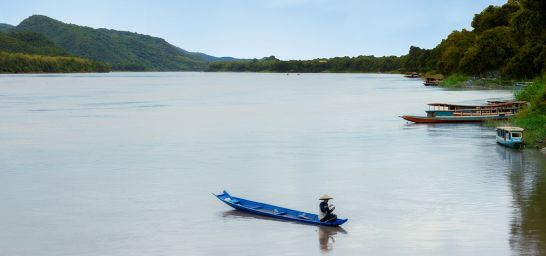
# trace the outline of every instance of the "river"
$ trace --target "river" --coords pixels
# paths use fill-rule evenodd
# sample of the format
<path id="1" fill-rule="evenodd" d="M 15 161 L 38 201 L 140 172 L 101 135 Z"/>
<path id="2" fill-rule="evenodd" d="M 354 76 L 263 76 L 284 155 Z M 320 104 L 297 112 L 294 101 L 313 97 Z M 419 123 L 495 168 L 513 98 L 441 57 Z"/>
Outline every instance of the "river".
<path id="1" fill-rule="evenodd" d="M 0 75 L 0 254 L 5 255 L 313 255 L 535 255 L 546 254 L 546 156 L 532 149 L 512 150 L 495 144 L 494 129 L 476 124 L 422 125 L 410 124 L 398 117 L 404 114 L 423 114 L 429 102 L 482 103 L 488 99 L 512 97 L 510 90 L 452 90 L 424 87 L 420 81 L 387 74 L 300 74 L 206 73 L 111 73 L 107 74 Z M 324 228 L 251 216 L 234 211 L 211 195 L 225 189 L 236 196 L 306 211 L 318 212 L 318 198 L 325 193 L 333 196 L 337 214 L 350 220 L 340 229 Z"/>

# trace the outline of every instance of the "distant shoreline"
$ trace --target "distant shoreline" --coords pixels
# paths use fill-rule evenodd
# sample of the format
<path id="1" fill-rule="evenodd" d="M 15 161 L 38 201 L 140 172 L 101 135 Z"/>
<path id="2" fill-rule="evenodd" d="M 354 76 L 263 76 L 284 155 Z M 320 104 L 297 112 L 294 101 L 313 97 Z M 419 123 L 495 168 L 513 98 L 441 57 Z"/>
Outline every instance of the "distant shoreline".
<path id="1" fill-rule="evenodd" d="M 4 72 L 0 72 L 0 74 L 13 74 L 11 75 L 18 74 L 63 74 L 86 73 L 95 73 L 99 74 L 110 73 L 159 73 L 180 72 L 185 72 L 208 73 L 244 73 L 267 74 L 383 74 L 404 75 L 401 73 L 377 72 L 265 72 L 261 72 L 243 71 L 239 72 L 231 71 L 214 71 L 192 70 L 166 71 L 133 71 L 115 70 L 105 72 L 78 72 L 80 71 L 74 72 L 18 72 L 14 73 Z"/>

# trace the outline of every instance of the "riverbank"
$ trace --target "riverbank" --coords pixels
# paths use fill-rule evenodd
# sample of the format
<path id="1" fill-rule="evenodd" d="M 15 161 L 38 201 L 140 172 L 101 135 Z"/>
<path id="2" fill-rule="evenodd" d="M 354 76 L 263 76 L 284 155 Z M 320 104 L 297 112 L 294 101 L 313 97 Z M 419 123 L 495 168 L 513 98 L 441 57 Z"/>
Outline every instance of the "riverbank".
<path id="1" fill-rule="evenodd" d="M 534 80 L 533 84 L 515 92 L 515 96 L 517 100 L 524 100 L 530 103 L 529 107 L 518 114 L 517 117 L 510 121 L 512 125 L 521 127 L 525 129 L 525 139 L 528 144 L 536 146 L 538 148 L 546 148 L 546 73 L 543 76 Z"/>
<path id="2" fill-rule="evenodd" d="M 502 80 L 499 78 L 492 79 L 476 78 L 461 74 L 452 74 L 441 82 L 440 86 L 446 88 L 487 88 L 491 89 L 498 88 L 514 88 L 514 95 L 516 99 L 529 102 L 529 107 L 522 111 L 513 119 L 507 122 L 495 122 L 490 125 L 508 125 L 521 127 L 525 129 L 525 139 L 527 144 L 541 149 L 546 150 L 546 74 L 533 80 L 532 83 L 519 83 L 519 86 L 515 81 L 507 80 Z"/>
<path id="3" fill-rule="evenodd" d="M 484 88 L 488 89 L 501 88 L 506 88 L 518 86 L 521 82 L 513 80 L 503 80 L 500 78 L 481 78 L 464 75 L 459 73 L 455 73 L 450 75 L 443 80 L 440 84 L 441 87 L 448 88 Z"/>

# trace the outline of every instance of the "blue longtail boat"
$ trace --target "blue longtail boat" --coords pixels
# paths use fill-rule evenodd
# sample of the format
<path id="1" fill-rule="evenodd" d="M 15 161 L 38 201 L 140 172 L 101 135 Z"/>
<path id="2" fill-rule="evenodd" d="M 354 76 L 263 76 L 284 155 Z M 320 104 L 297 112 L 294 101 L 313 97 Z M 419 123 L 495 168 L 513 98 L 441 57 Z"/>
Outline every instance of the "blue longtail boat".
<path id="1" fill-rule="evenodd" d="M 276 206 L 253 201 L 237 197 L 231 196 L 225 189 L 222 194 L 212 194 L 215 196 L 221 201 L 238 210 L 254 214 L 287 220 L 295 221 L 310 224 L 326 226 L 339 226 L 346 222 L 349 219 L 337 219 L 334 221 L 321 222 L 317 214 L 308 213 Z"/>

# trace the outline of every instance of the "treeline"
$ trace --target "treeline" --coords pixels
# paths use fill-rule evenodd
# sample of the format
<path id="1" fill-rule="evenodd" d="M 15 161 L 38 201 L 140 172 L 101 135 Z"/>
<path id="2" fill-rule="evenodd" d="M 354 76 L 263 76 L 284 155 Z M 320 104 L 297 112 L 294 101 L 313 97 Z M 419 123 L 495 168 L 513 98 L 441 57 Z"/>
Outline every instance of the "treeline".
<path id="1" fill-rule="evenodd" d="M 423 49 L 412 46 L 408 54 L 402 57 L 404 65 L 400 69 L 404 71 L 431 72 L 447 75 L 456 73 L 477 76 L 502 76 L 506 78 L 520 79 L 524 78 L 531 79 L 546 72 L 546 1 L 540 0 L 509 0 L 506 4 L 499 6 L 489 6 L 480 13 L 475 15 L 471 24 L 473 28 L 471 32 L 467 30 L 454 31 L 438 45 L 432 49 Z"/>
<path id="2" fill-rule="evenodd" d="M 491 75 L 495 76 L 500 75 L 511 78 L 532 78 L 546 71 L 546 1 L 540 0 L 511 0 L 502 6 L 489 6 L 480 13 L 476 14 L 472 22 L 473 30 L 454 31 L 436 47 L 432 49 L 423 49 L 414 46 L 410 47 L 409 53 L 403 56 L 377 57 L 371 56 L 347 57 L 327 59 L 282 61 L 272 57 L 256 60 L 233 62 L 215 62 L 208 65 L 207 71 L 299 72 L 425 72 L 440 73 L 446 75 L 457 73 L 480 76 Z"/>
<path id="3" fill-rule="evenodd" d="M 258 59 L 226 62 L 215 62 L 209 63 L 206 71 L 257 72 L 294 72 L 305 73 L 328 72 L 388 72 L 400 69 L 402 62 L 402 58 L 394 56 L 382 57 L 367 56 L 349 57 L 339 57 L 327 59 L 301 60 L 295 60 L 283 61 L 278 59 L 274 56 L 270 56 L 259 60 Z"/>
<path id="4" fill-rule="evenodd" d="M 429 51 L 427 63 L 433 66 L 422 66 L 421 69 L 432 68 L 443 74 L 461 73 L 472 75 L 480 75 L 488 73 L 494 73 L 513 78 L 532 78 L 546 71 L 546 1 L 540 0 L 511 0 L 502 6 L 490 6 L 475 16 L 472 22 L 473 31 L 462 30 L 453 32 L 435 48 Z"/>
<path id="5" fill-rule="evenodd" d="M 110 71 L 110 67 L 104 64 L 77 57 L 51 56 L 38 55 L 19 53 L 0 52 L 0 73 L 56 73 L 79 72 L 106 72 Z"/>

